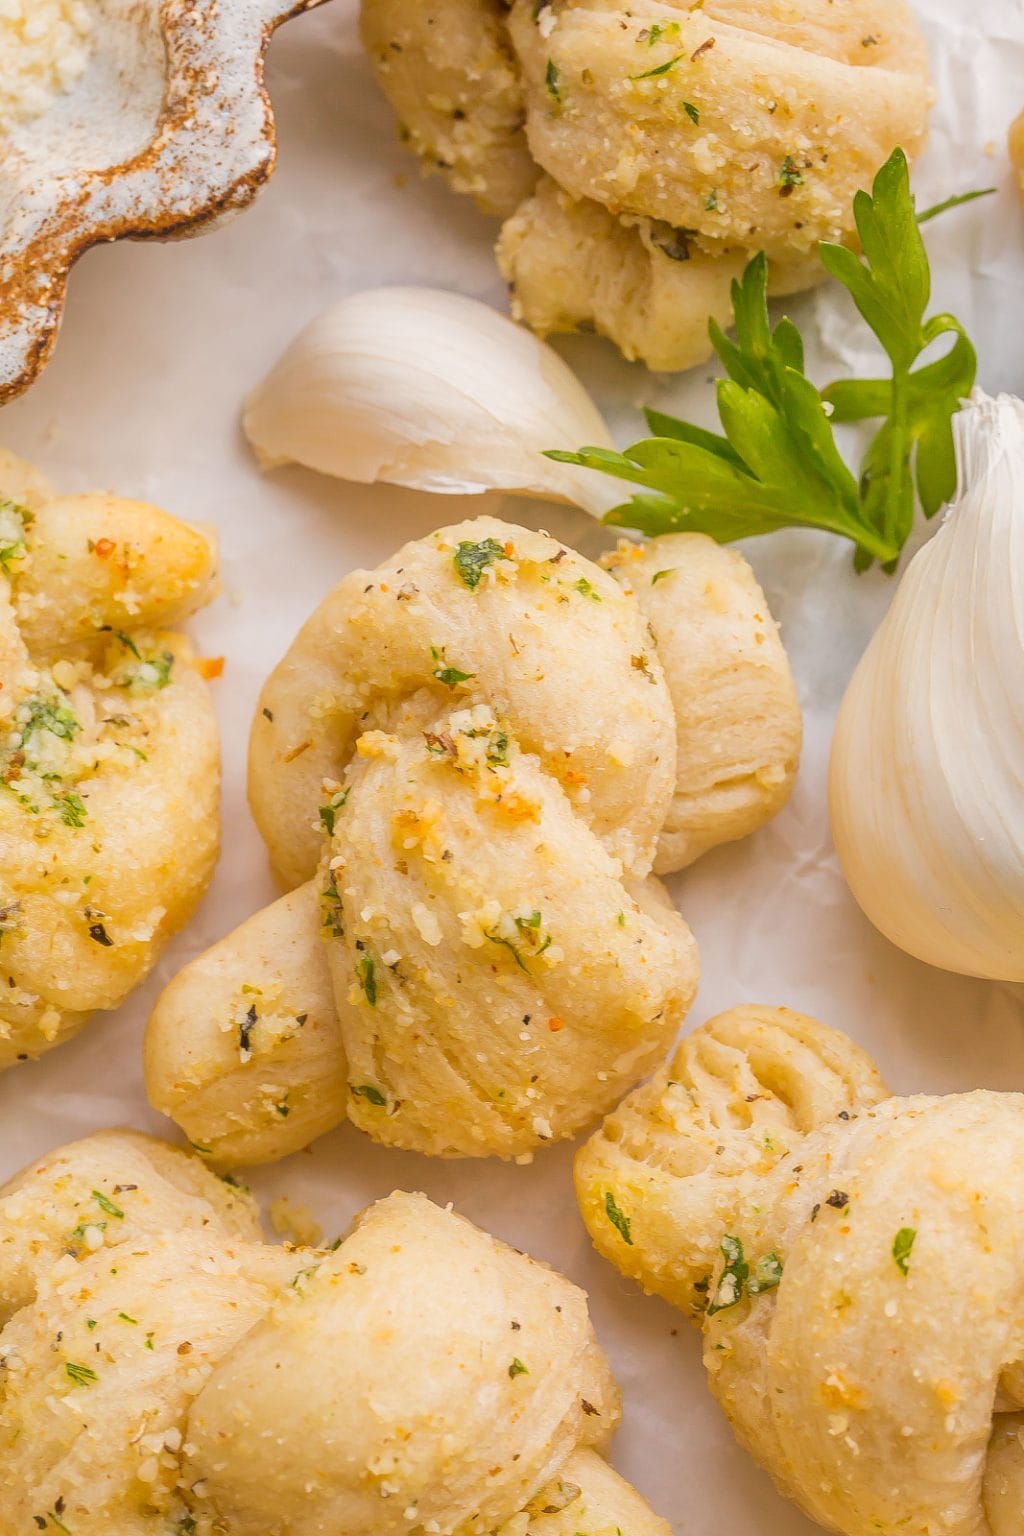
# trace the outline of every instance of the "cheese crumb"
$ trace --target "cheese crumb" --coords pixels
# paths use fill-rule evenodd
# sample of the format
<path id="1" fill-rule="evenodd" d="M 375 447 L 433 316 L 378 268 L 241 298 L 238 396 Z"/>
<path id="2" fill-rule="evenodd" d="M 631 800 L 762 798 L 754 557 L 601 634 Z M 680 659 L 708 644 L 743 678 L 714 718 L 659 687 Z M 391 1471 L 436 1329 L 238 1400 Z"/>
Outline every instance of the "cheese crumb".
<path id="1" fill-rule="evenodd" d="M 0 0 L 0 124 L 29 119 L 44 112 L 54 97 L 68 90 L 83 75 L 89 59 L 93 22 L 91 7 L 83 0 Z"/>

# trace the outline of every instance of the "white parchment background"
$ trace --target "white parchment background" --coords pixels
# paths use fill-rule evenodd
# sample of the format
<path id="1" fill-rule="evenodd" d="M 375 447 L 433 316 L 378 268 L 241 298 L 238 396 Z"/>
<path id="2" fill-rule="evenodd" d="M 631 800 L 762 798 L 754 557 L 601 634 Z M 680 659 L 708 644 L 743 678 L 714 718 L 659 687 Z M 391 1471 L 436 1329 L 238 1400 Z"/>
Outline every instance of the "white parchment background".
<path id="1" fill-rule="evenodd" d="M 260 478 L 237 431 L 238 402 L 303 322 L 335 297 L 377 283 L 416 282 L 461 290 L 503 304 L 485 220 L 436 181 L 421 182 L 359 57 L 353 0 L 339 1 L 288 26 L 273 47 L 269 82 L 280 114 L 280 173 L 256 207 L 230 226 L 196 242 L 95 251 L 77 269 L 57 357 L 31 395 L 2 413 L 0 439 L 41 464 L 67 491 L 100 487 L 152 499 L 187 517 L 216 521 L 223 539 L 225 594 L 196 625 L 203 650 L 228 659 L 216 692 L 225 742 L 225 849 L 214 886 L 198 917 L 165 957 L 157 976 L 116 1015 L 95 1020 L 78 1041 L 0 1081 L 0 1178 L 59 1142 L 117 1122 L 166 1131 L 146 1106 L 140 1075 L 140 1039 L 152 997 L 177 969 L 275 894 L 244 802 L 243 765 L 248 724 L 259 684 L 314 605 L 342 574 L 471 507 L 384 489 L 353 488 L 296 470 Z M 704 980 L 692 1022 L 744 999 L 784 1003 L 840 1025 L 874 1052 L 896 1090 L 1024 1087 L 1024 997 L 1021 990 L 952 977 L 907 960 L 876 935 L 852 904 L 830 849 L 824 791 L 829 732 L 843 685 L 893 591 L 885 577 L 854 578 L 844 546 L 813 534 L 781 534 L 748 549 L 783 627 L 806 709 L 807 745 L 799 786 L 787 811 L 756 839 L 709 856 L 675 883 L 675 893 L 700 942 Z M 571 1147 L 540 1154 L 532 1167 L 439 1163 L 377 1148 L 347 1128 L 253 1181 L 261 1193 L 282 1191 L 312 1208 L 331 1236 L 365 1203 L 398 1187 L 423 1190 L 566 1271 L 590 1291 L 596 1324 L 625 1390 L 625 1422 L 613 1458 L 681 1533 L 807 1536 L 811 1530 L 737 1448 L 705 1389 L 696 1338 L 666 1305 L 644 1297 L 592 1256 L 570 1192 Z M 932 145 L 917 177 L 922 203 L 971 187 L 999 183 L 1000 194 L 928 226 L 937 306 L 957 312 L 978 342 L 985 387 L 1024 393 L 1024 223 L 1005 157 L 1005 128 L 1024 100 L 1024 0 L 916 0 L 932 43 L 939 94 Z M 620 361 L 602 341 L 580 337 L 561 346 L 605 406 L 623 440 L 638 427 L 637 407 L 647 401 L 711 421 L 710 369 L 663 381 Z M 821 326 L 812 361 L 821 382 L 855 359 L 863 334 L 835 293 L 791 305 L 805 331 Z M 594 528 L 583 516 L 527 505 L 511 512 L 593 546 Z"/>

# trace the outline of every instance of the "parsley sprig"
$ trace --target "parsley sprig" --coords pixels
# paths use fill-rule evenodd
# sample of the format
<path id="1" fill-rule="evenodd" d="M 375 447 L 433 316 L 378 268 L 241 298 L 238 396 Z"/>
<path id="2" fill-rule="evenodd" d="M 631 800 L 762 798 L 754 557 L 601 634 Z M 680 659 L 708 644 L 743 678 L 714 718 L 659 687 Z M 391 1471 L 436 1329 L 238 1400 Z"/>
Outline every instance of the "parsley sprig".
<path id="1" fill-rule="evenodd" d="M 835 243 L 818 247 L 824 267 L 843 284 L 889 358 L 891 378 L 838 381 L 820 392 L 805 373 L 803 340 L 788 317 L 772 327 L 767 304 L 768 264 L 763 252 L 750 261 L 741 281 L 732 283 L 735 341 L 712 319 L 709 336 L 728 377 L 718 382 L 718 405 L 724 436 L 649 409 L 646 414 L 652 435 L 620 453 L 591 447 L 548 454 L 553 459 L 592 468 L 640 487 L 629 502 L 609 512 L 604 521 L 652 535 L 697 530 L 724 543 L 794 525 L 831 531 L 853 541 L 858 571 L 876 562 L 893 570 L 912 527 L 916 492 L 926 516 L 932 517 L 957 489 L 952 419 L 975 385 L 977 355 L 961 323 L 945 312 L 926 319 L 931 293 L 931 276 L 903 151 L 898 148 L 877 174 L 871 193 L 858 192 L 853 208 L 863 256 Z M 856 477 L 844 462 L 833 431 L 835 424 L 880 420 Z M 943 357 L 916 367 L 922 355 L 943 336 L 953 336 L 953 344 Z M 970 193 L 927 211 L 926 217 L 984 194 Z"/>

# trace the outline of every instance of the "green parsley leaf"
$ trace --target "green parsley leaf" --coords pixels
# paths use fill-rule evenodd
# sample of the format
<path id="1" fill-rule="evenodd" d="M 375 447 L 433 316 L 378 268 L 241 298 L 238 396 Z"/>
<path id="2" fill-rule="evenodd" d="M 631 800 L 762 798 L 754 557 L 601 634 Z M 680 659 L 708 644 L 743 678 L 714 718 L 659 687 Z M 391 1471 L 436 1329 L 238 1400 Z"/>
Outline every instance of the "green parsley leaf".
<path id="1" fill-rule="evenodd" d="M 721 435 L 649 410 L 650 436 L 619 454 L 599 447 L 549 453 L 554 460 L 586 466 L 630 483 L 632 500 L 609 513 L 604 521 L 654 535 L 675 531 L 701 531 L 724 543 L 794 525 L 833 532 L 853 542 L 858 571 L 877 561 L 893 570 L 913 523 L 915 492 L 929 518 L 954 495 L 957 481 L 951 420 L 973 388 L 977 369 L 976 353 L 960 322 L 948 314 L 926 317 L 932 279 L 910 187 L 906 156 L 898 148 L 875 177 L 872 193 L 858 192 L 853 208 L 864 258 L 841 245 L 820 245 L 822 264 L 843 284 L 890 359 L 891 378 L 840 381 L 819 392 L 805 373 L 802 337 L 786 317 L 772 328 L 767 305 L 768 261 L 756 255 L 732 290 L 736 339 L 729 339 L 713 320 L 708 330 L 727 377 L 717 384 Z M 835 425 L 882 419 L 856 477 L 842 460 L 834 434 Z M 953 339 L 948 351 L 936 360 L 914 368 L 923 353 L 945 335 Z M 783 191 L 799 184 L 800 170 L 788 156 L 782 172 Z"/>
<path id="2" fill-rule="evenodd" d="M 892 1253 L 895 1263 L 904 1276 L 908 1275 L 910 1258 L 918 1232 L 914 1229 L 905 1227 L 898 1231 L 893 1243 Z"/>
<path id="3" fill-rule="evenodd" d="M 336 871 L 330 870 L 320 896 L 322 923 L 322 931 L 332 938 L 344 937 L 344 916 L 342 908 L 342 898 L 337 886 Z"/>
<path id="4" fill-rule="evenodd" d="M 357 962 L 356 971 L 357 977 L 369 1004 L 375 1007 L 377 1003 L 378 995 L 375 960 L 371 954 L 364 951 Z"/>
<path id="5" fill-rule="evenodd" d="M 319 807 L 319 819 L 328 836 L 333 836 L 335 829 L 337 814 L 346 804 L 351 790 L 347 788 L 333 795 L 329 801 Z"/>
<path id="6" fill-rule="evenodd" d="M 115 631 L 115 638 L 137 659 L 141 661 L 142 659 L 141 653 L 131 636 L 122 631 Z"/>
<path id="7" fill-rule="evenodd" d="M 562 99 L 559 78 L 559 71 L 553 60 L 549 58 L 547 62 L 545 78 L 546 88 L 555 101 L 561 103 Z"/>
<path id="8" fill-rule="evenodd" d="M 713 1296 L 706 1309 L 709 1317 L 736 1306 L 742 1298 L 749 1276 L 749 1266 L 746 1261 L 742 1242 L 734 1236 L 727 1234 L 720 1241 L 720 1250 L 726 1262 Z"/>
<path id="9" fill-rule="evenodd" d="M 51 698 L 35 697 L 27 701 L 29 717 L 21 728 L 23 746 L 32 732 L 45 731 L 61 739 L 70 740 L 81 730 L 81 726 L 70 706 L 70 702 L 62 692 Z"/>
<path id="10" fill-rule="evenodd" d="M 85 825 L 87 810 L 84 802 L 80 796 L 73 792 L 67 792 L 55 798 L 53 807 L 58 810 L 62 823 L 66 826 L 73 828 L 80 828 Z"/>
<path id="11" fill-rule="evenodd" d="M 584 577 L 580 577 L 574 584 L 574 590 L 596 602 L 602 601 L 601 596 L 596 590 L 588 579 Z"/>
<path id="12" fill-rule="evenodd" d="M 486 761 L 493 767 L 509 765 L 510 736 L 506 732 L 497 729 L 489 733 L 487 746 L 485 751 Z"/>
<path id="13" fill-rule="evenodd" d="M 783 1264 L 775 1253 L 771 1252 L 763 1257 L 758 1263 L 753 1276 L 748 1279 L 747 1292 L 751 1297 L 776 1288 L 781 1282 L 783 1271 Z"/>
<path id="14" fill-rule="evenodd" d="M 457 572 L 466 586 L 475 591 L 479 585 L 483 572 L 496 561 L 506 558 L 504 547 L 491 537 L 478 543 L 460 541 L 453 559 Z"/>
<path id="15" fill-rule="evenodd" d="M 628 76 L 635 81 L 658 77 L 665 75 L 686 56 L 684 52 L 648 70 Z M 683 107 L 690 111 L 686 103 Z"/>
<path id="16" fill-rule="evenodd" d="M 787 195 L 796 187 L 804 184 L 805 179 L 793 156 L 786 154 L 779 175 L 779 182 L 783 196 Z"/>
<path id="17" fill-rule="evenodd" d="M 699 125 L 700 121 L 700 111 L 695 105 L 687 101 L 683 101 L 683 106 L 684 110 L 694 125 Z"/>
<path id="18" fill-rule="evenodd" d="M 172 653 L 166 651 L 154 656 L 143 660 L 129 681 L 129 686 L 141 692 L 159 691 L 168 686 L 175 658 Z"/>
<path id="19" fill-rule="evenodd" d="M 25 530 L 34 520 L 33 514 L 26 508 L 10 499 L 0 498 L 0 568 L 6 576 L 10 576 L 12 566 L 24 559 L 27 553 Z"/>
<path id="20" fill-rule="evenodd" d="M 513 1379 L 518 1376 L 530 1373 L 525 1365 L 517 1356 L 512 1361 L 508 1368 L 508 1376 Z"/>
<path id="21" fill-rule="evenodd" d="M 445 666 L 434 671 L 433 676 L 446 686 L 454 687 L 461 683 L 471 680 L 476 674 L 464 672 L 454 667 Z"/>
<path id="22" fill-rule="evenodd" d="M 633 1240 L 631 1234 L 631 1220 L 619 1207 L 612 1191 L 608 1190 L 605 1194 L 604 1204 L 606 1216 L 611 1223 L 619 1232 L 624 1242 L 629 1246 L 633 1246 Z"/>
<path id="23" fill-rule="evenodd" d="M 76 1386 L 91 1386 L 99 1380 L 97 1373 L 89 1367 L 71 1362 L 65 1362 L 65 1372 Z"/>
<path id="24" fill-rule="evenodd" d="M 385 1107 L 387 1103 L 385 1095 L 375 1086 L 370 1083 L 358 1086 L 350 1085 L 350 1091 L 353 1096 L 364 1098 L 377 1107 Z"/>
<path id="25" fill-rule="evenodd" d="M 104 1212 L 113 1218 L 123 1220 L 125 1216 L 124 1211 L 120 1208 L 102 1192 L 97 1190 L 93 1190 L 92 1195 Z"/>

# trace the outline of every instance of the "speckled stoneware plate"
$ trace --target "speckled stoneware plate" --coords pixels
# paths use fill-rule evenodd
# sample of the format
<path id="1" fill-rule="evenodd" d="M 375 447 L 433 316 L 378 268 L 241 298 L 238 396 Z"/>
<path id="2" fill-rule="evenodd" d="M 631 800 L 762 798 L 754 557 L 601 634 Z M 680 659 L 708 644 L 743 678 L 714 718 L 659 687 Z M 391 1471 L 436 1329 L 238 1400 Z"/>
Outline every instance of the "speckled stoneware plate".
<path id="1" fill-rule="evenodd" d="M 325 0 L 94 0 L 96 16 L 88 67 L 70 90 L 54 98 L 44 114 L 8 127 L 0 141 L 0 404 L 26 390 L 45 365 L 57 337 L 70 268 L 83 252 L 97 243 L 124 238 L 170 238 L 194 234 L 249 202 L 272 171 L 276 155 L 274 119 L 264 84 L 264 59 L 270 36 L 279 24 Z"/>

